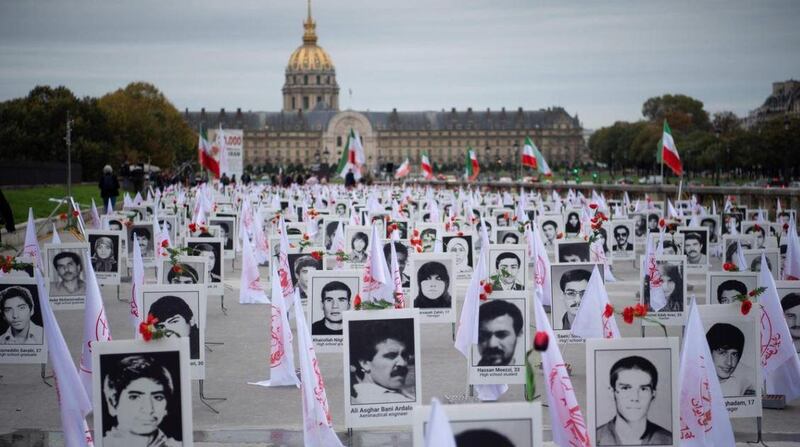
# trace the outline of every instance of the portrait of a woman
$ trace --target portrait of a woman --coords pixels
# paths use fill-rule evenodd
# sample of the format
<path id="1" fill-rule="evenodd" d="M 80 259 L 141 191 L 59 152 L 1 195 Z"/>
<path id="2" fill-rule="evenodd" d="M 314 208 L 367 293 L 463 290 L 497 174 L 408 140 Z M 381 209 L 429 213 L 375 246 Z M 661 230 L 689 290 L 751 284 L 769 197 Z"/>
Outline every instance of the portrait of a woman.
<path id="1" fill-rule="evenodd" d="M 580 231 L 580 220 L 577 212 L 570 212 L 567 217 L 567 221 L 565 224 L 565 233 L 570 236 L 577 235 Z"/>
<path id="2" fill-rule="evenodd" d="M 106 236 L 100 236 L 95 241 L 93 247 L 91 261 L 95 272 L 117 272 L 117 261 L 115 255 L 114 244 L 111 238 Z"/>
<path id="3" fill-rule="evenodd" d="M 473 268 L 470 264 L 471 258 L 470 260 L 469 245 L 467 240 L 461 237 L 455 237 L 449 240 L 448 240 L 445 246 L 445 252 L 451 253 L 455 253 L 455 264 L 456 268 L 459 273 L 473 273 Z"/>
<path id="4" fill-rule="evenodd" d="M 417 272 L 417 279 L 418 293 L 414 301 L 414 308 L 450 308 L 452 300 L 449 292 L 450 282 L 450 277 L 444 264 L 434 261 L 423 264 Z"/>

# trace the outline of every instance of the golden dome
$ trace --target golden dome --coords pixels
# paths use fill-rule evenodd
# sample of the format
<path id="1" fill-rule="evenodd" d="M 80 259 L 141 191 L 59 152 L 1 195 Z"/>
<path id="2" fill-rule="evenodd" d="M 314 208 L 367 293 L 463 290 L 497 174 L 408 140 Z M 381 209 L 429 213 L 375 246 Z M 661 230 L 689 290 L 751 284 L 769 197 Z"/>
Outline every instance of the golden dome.
<path id="1" fill-rule="evenodd" d="M 326 71 L 333 70 L 334 66 L 330 57 L 327 52 L 317 45 L 316 24 L 313 20 L 311 14 L 310 0 L 308 1 L 308 16 L 304 24 L 303 45 L 297 48 L 291 55 L 289 59 L 287 70 L 294 71 Z"/>

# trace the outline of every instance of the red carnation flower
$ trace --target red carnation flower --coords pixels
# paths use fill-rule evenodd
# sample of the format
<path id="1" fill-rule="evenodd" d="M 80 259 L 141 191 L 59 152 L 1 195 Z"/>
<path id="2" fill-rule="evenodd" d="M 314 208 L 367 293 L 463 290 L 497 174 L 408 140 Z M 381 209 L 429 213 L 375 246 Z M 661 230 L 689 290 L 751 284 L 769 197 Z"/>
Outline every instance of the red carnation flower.
<path id="1" fill-rule="evenodd" d="M 614 311 L 614 308 L 608 302 L 605 306 L 604 312 L 603 315 L 605 318 L 609 318 L 613 315 Z"/>
<path id="2" fill-rule="evenodd" d="M 493 287 L 491 283 L 485 283 L 483 287 L 485 293 L 490 294 L 492 293 L 493 289 Z"/>
<path id="3" fill-rule="evenodd" d="M 306 233 L 304 233 L 302 237 L 304 239 L 302 240 L 308 241 L 310 238 L 308 234 Z"/>
<path id="4" fill-rule="evenodd" d="M 165 240 L 162 241 L 161 246 L 163 248 L 167 248 L 169 245 L 169 241 L 165 239 Z"/>
<path id="5" fill-rule="evenodd" d="M 599 207 L 598 206 L 596 203 L 590 203 L 589 206 L 590 209 L 595 210 Z"/>
<path id="6" fill-rule="evenodd" d="M 67 215 L 66 213 L 62 213 L 59 215 L 59 219 L 61 220 L 65 220 L 67 219 Z"/>
<path id="7" fill-rule="evenodd" d="M 660 228 L 664 228 L 666 226 L 666 222 L 664 218 L 660 218 L 662 219 L 659 219 L 658 225 Z"/>
<path id="8" fill-rule="evenodd" d="M 534 337 L 533 344 L 536 351 L 542 352 L 547 350 L 549 343 L 549 337 L 546 331 L 537 331 Z"/>
<path id="9" fill-rule="evenodd" d="M 488 297 L 485 293 L 481 293 L 479 296 L 479 300 L 481 301 L 485 301 L 489 298 Z"/>
<path id="10" fill-rule="evenodd" d="M 746 299 L 742 301 L 741 306 L 741 311 L 742 315 L 748 315 L 752 307 L 752 301 L 748 299 Z"/>
<path id="11" fill-rule="evenodd" d="M 646 316 L 647 312 L 647 307 L 640 303 L 637 303 L 634 307 L 634 315 L 639 317 L 643 317 Z"/>
<path id="12" fill-rule="evenodd" d="M 322 259 L 322 257 L 321 252 L 317 251 L 312 251 L 311 254 L 312 258 L 318 261 Z"/>
<path id="13" fill-rule="evenodd" d="M 182 272 L 182 268 L 178 263 L 171 268 L 172 272 L 176 273 L 180 273 Z"/>
<path id="14" fill-rule="evenodd" d="M 362 303 L 362 301 L 359 293 L 355 297 L 354 302 L 354 306 L 356 310 L 360 310 Z"/>
<path id="15" fill-rule="evenodd" d="M 423 251 L 422 247 L 420 245 L 416 245 L 415 248 L 417 253 L 422 253 Z"/>
<path id="16" fill-rule="evenodd" d="M 461 237 L 462 235 L 463 237 L 463 233 L 462 231 L 458 231 L 457 234 L 457 236 Z"/>
<path id="17" fill-rule="evenodd" d="M 751 297 L 755 297 L 757 293 L 756 289 L 752 290 L 747 294 Z"/>
<path id="18" fill-rule="evenodd" d="M 80 214 L 81 213 L 77 210 L 74 210 L 72 213 L 73 217 L 77 218 Z"/>
<path id="19" fill-rule="evenodd" d="M 623 311 L 623 319 L 626 324 L 632 324 L 634 319 L 634 311 L 633 307 L 626 307 Z"/>

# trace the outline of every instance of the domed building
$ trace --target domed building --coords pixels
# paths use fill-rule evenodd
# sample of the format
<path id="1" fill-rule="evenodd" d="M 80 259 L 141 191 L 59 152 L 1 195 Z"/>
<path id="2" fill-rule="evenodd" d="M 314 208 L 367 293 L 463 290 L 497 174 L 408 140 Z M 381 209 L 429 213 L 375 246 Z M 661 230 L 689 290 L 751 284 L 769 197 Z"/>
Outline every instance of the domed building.
<path id="1" fill-rule="evenodd" d="M 205 125 L 211 135 L 220 124 L 226 129 L 243 129 L 244 168 L 285 166 L 316 169 L 323 163 L 335 165 L 341 155 L 351 127 L 360 134 L 367 159 L 367 168 L 374 173 L 381 171 L 389 173 L 408 157 L 417 167 L 422 152 L 427 152 L 435 165 L 460 170 L 464 163 L 466 148 L 470 146 L 477 150 L 479 159 L 484 169 L 515 166 L 519 163 L 521 147 L 527 135 L 531 137 L 554 169 L 585 161 L 588 157 L 583 137 L 583 130 L 577 115 L 571 116 L 564 108 L 556 106 L 537 110 L 510 109 L 490 110 L 456 109 L 433 111 L 369 111 L 339 110 L 339 91 L 333 59 L 318 43 L 318 38 L 309 0 L 307 16 L 303 24 L 302 44 L 291 53 L 285 71 L 285 80 L 282 90 L 283 106 L 280 112 L 244 112 L 239 108 L 235 112 L 185 111 L 185 119 L 195 129 Z"/>

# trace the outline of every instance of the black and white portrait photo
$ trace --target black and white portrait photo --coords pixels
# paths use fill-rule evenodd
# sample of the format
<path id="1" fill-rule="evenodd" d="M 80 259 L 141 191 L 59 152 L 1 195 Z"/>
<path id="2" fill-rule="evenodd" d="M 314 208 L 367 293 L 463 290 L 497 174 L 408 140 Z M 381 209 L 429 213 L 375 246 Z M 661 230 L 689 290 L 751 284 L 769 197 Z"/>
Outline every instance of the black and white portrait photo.
<path id="1" fill-rule="evenodd" d="M 555 252 L 557 262 L 566 263 L 571 263 L 590 262 L 590 252 L 591 254 L 590 244 L 588 241 L 578 240 L 558 240 L 555 246 L 556 248 Z"/>
<path id="2" fill-rule="evenodd" d="M 414 255 L 411 259 L 411 290 L 409 298 L 412 302 L 412 307 L 420 309 L 420 322 L 455 322 L 455 266 L 454 255 L 450 253 L 423 253 Z"/>
<path id="3" fill-rule="evenodd" d="M 97 343 L 92 348 L 92 361 L 96 369 L 92 375 L 94 419 L 94 444 L 99 447 L 119 447 L 135 445 L 162 446 L 192 445 L 192 415 L 188 344 L 184 339 L 172 339 L 153 343 L 145 343 L 128 340 Z"/>
<path id="4" fill-rule="evenodd" d="M 97 230 L 90 230 L 86 229 L 86 237 L 90 250 L 90 261 L 93 267 L 99 284 L 108 284 L 112 285 L 119 284 L 123 265 L 121 261 L 122 248 L 121 244 L 125 234 L 121 231 Z"/>
<path id="5" fill-rule="evenodd" d="M 499 244 L 524 244 L 525 240 L 524 235 L 520 233 L 518 229 L 513 227 L 496 227 L 494 240 Z"/>
<path id="6" fill-rule="evenodd" d="M 423 253 L 433 253 L 434 251 L 437 239 L 440 239 L 440 235 L 444 233 L 443 225 L 438 223 L 422 223 L 415 226 L 415 230 L 419 231 L 419 237 L 421 241 L 422 249 Z"/>
<path id="7" fill-rule="evenodd" d="M 492 245 L 489 249 L 489 274 L 496 277 L 492 284 L 494 290 L 500 291 L 519 290 L 525 290 L 528 276 L 527 245 Z"/>
<path id="8" fill-rule="evenodd" d="M 401 283 L 401 287 L 406 290 L 409 290 L 411 286 L 411 279 L 408 268 L 409 254 L 411 250 L 405 242 L 397 241 L 391 242 L 387 241 L 383 241 L 383 254 L 390 272 L 391 270 L 391 253 L 392 243 L 394 246 L 397 260 Z"/>
<path id="9" fill-rule="evenodd" d="M 723 223 L 722 229 L 722 235 L 731 234 L 737 234 L 742 232 L 742 222 L 744 219 L 744 214 L 737 212 L 730 212 L 728 213 L 723 213 L 721 219 Z"/>
<path id="10" fill-rule="evenodd" d="M 776 287 L 784 315 L 796 352 L 800 353 L 800 282 L 796 281 L 776 281 Z"/>
<path id="11" fill-rule="evenodd" d="M 611 222 L 611 240 L 609 241 L 612 251 L 612 258 L 615 260 L 630 260 L 635 259 L 635 243 L 634 226 L 635 222 L 632 220 L 615 220 Z"/>
<path id="12" fill-rule="evenodd" d="M 421 402 L 420 348 L 418 314 L 417 309 L 390 309 L 382 310 L 345 312 L 344 325 L 344 351 L 345 377 L 345 411 L 348 427 L 387 425 L 409 425 L 411 421 L 411 408 Z M 360 410 L 367 407 L 371 412 Z"/>
<path id="13" fill-rule="evenodd" d="M 359 293 L 361 282 L 361 272 L 357 270 L 337 270 L 335 271 L 314 271 L 310 273 L 309 278 L 311 297 L 308 307 L 308 319 L 311 323 L 311 333 L 317 352 L 342 352 L 343 326 L 343 314 L 353 308 L 355 297 Z"/>
<path id="14" fill-rule="evenodd" d="M 205 342 L 205 326 L 207 303 L 207 299 L 204 286 L 198 285 L 147 285 L 143 286 L 142 299 L 143 315 L 151 314 L 158 319 L 157 327 L 166 329 L 166 338 L 189 338 L 191 374 L 193 379 L 203 379 L 205 375 L 205 352 L 202 348 Z"/>
<path id="15" fill-rule="evenodd" d="M 724 272 L 708 272 L 706 283 L 707 304 L 727 304 L 734 303 L 737 295 L 746 295 L 757 287 L 757 273 L 744 271 L 732 272 L 722 271 Z"/>
<path id="16" fill-rule="evenodd" d="M 217 217 L 209 219 L 209 225 L 219 226 L 219 231 L 215 236 L 221 239 L 223 239 L 224 243 L 225 258 L 228 259 L 234 257 L 234 241 L 237 236 L 236 227 L 236 219 L 233 217 Z"/>
<path id="17" fill-rule="evenodd" d="M 540 217 L 539 224 L 539 228 L 541 232 L 543 242 L 546 250 L 551 251 L 555 249 L 555 244 L 558 239 L 559 233 L 563 231 L 563 221 L 561 215 L 546 215 Z"/>
<path id="18" fill-rule="evenodd" d="M 443 251 L 454 255 L 457 280 L 470 280 L 474 266 L 473 261 L 473 236 L 462 233 L 460 234 L 446 233 L 443 237 Z"/>
<path id="19" fill-rule="evenodd" d="M 525 354 L 529 348 L 528 338 L 528 318 L 529 312 L 524 292 L 494 292 L 488 300 L 480 303 L 478 322 L 478 344 L 472 347 L 470 363 L 469 384 L 525 383 Z"/>
<path id="20" fill-rule="evenodd" d="M 169 235 L 171 241 L 176 241 L 179 234 L 177 221 L 178 221 L 178 216 L 174 215 L 163 215 L 163 216 L 159 214 L 158 221 L 159 227 L 166 229 Z"/>
<path id="21" fill-rule="evenodd" d="M 564 233 L 567 238 L 572 238 L 577 237 L 581 230 L 580 213 L 580 209 L 570 208 L 565 212 L 564 227 Z"/>
<path id="22" fill-rule="evenodd" d="M 47 348 L 44 337 L 44 330 L 38 291 L 35 279 L 18 276 L 5 276 L 0 279 L 0 308 L 2 315 L 0 322 L 0 363 L 45 363 L 47 359 Z"/>
<path id="23" fill-rule="evenodd" d="M 766 260 L 766 266 L 770 271 L 772 277 L 776 281 L 780 279 L 780 269 L 781 265 L 780 260 L 780 252 L 778 248 L 770 248 L 766 249 L 742 250 L 743 256 L 747 265 L 748 270 L 752 272 L 760 272 L 763 267 L 762 262 L 762 253 Z"/>
<path id="24" fill-rule="evenodd" d="M 665 232 L 663 239 L 663 255 L 684 255 L 684 234 L 680 233 L 675 233 Z M 649 235 L 653 247 L 657 247 L 660 239 L 660 234 L 657 232 Z"/>
<path id="25" fill-rule="evenodd" d="M 648 226 L 647 223 L 647 213 L 632 213 L 628 215 L 634 220 L 634 236 L 637 241 L 643 241 L 647 233 Z"/>
<path id="26" fill-rule="evenodd" d="M 717 244 L 719 241 L 720 216 L 706 215 L 700 218 L 700 226 L 707 228 L 709 235 L 709 244 Z"/>
<path id="27" fill-rule="evenodd" d="M 666 325 L 682 325 L 684 321 L 684 313 L 687 303 L 687 293 L 686 262 L 684 256 L 668 255 L 654 256 L 654 265 L 644 265 L 646 270 L 643 275 L 642 286 L 640 293 L 642 304 L 646 305 L 651 317 Z M 663 305 L 654 303 L 652 299 L 653 293 L 658 293 L 659 303 L 663 301 Z M 645 320 L 642 324 L 646 325 L 650 323 Z"/>
<path id="28" fill-rule="evenodd" d="M 542 430 L 542 412 L 540 403 L 506 402 L 495 403 L 445 405 L 441 407 L 448 418 L 455 440 L 456 447 L 538 447 L 544 445 Z M 430 417 L 430 406 L 418 406 L 414 412 L 414 422 L 413 433 L 415 446 L 424 446 L 424 433 L 428 430 L 428 421 Z"/>
<path id="29" fill-rule="evenodd" d="M 551 267 L 551 289 L 552 302 L 551 323 L 554 331 L 570 331 L 588 285 L 595 264 L 599 270 L 602 279 L 605 266 L 601 264 L 585 263 L 553 263 Z"/>
<path id="30" fill-rule="evenodd" d="M 161 260 L 161 265 L 159 269 L 159 284 L 207 284 L 208 274 L 208 259 L 204 256 L 178 256 L 177 263 L 173 266 L 168 258 Z"/>
<path id="31" fill-rule="evenodd" d="M 369 226 L 355 226 L 351 225 L 346 227 L 346 245 L 345 250 L 349 257 L 349 262 L 352 264 L 362 264 L 366 262 L 369 249 L 371 229 Z"/>
<path id="32" fill-rule="evenodd" d="M 205 256 L 208 261 L 208 277 L 207 281 L 209 294 L 215 296 L 223 294 L 224 290 L 223 281 L 224 277 L 223 260 L 223 241 L 219 238 L 186 238 L 186 246 L 190 249 L 188 253 L 192 256 Z"/>
<path id="33" fill-rule="evenodd" d="M 330 218 L 326 218 L 322 226 L 323 232 L 323 242 L 324 246 L 327 251 L 333 251 L 332 243 L 336 233 L 338 227 L 342 226 L 342 235 L 344 236 L 345 232 L 344 229 L 347 223 L 347 221 L 343 219 Z"/>
<path id="34" fill-rule="evenodd" d="M 129 256 L 132 260 L 133 246 L 134 235 L 135 236 L 141 251 L 142 258 L 146 261 L 153 261 L 155 250 L 155 239 L 156 232 L 152 223 L 135 223 L 128 229 L 128 248 Z"/>
<path id="35" fill-rule="evenodd" d="M 673 338 L 586 339 L 588 429 L 594 436 L 594 446 L 636 446 L 641 445 L 678 446 L 680 439 L 679 426 L 678 339 Z"/>
<path id="36" fill-rule="evenodd" d="M 708 250 L 710 243 L 708 229 L 704 227 L 686 227 L 680 226 L 677 231 L 683 235 L 683 253 L 686 257 L 687 263 L 687 270 L 701 272 L 705 271 L 710 263 Z"/>
<path id="37" fill-rule="evenodd" d="M 698 306 L 703 326 L 706 330 L 706 338 L 722 393 L 726 401 L 726 407 L 731 418 L 750 417 L 761 416 L 761 403 L 760 330 L 759 313 L 753 311 L 743 316 L 737 303 L 724 306 L 712 305 Z M 742 399 L 746 396 L 757 399 Z"/>
<path id="38" fill-rule="evenodd" d="M 300 298 L 306 307 L 310 289 L 309 278 L 311 272 L 323 269 L 322 259 L 315 259 L 310 253 L 317 249 L 312 248 L 307 251 L 299 253 L 291 253 L 287 254 L 291 276 L 294 286 L 299 290 Z"/>
<path id="39" fill-rule="evenodd" d="M 48 273 L 48 284 L 50 300 L 54 309 L 80 309 L 84 307 L 86 291 L 85 274 L 86 257 L 89 251 L 89 243 L 65 243 L 61 244 L 45 244 L 45 249 Z"/>

